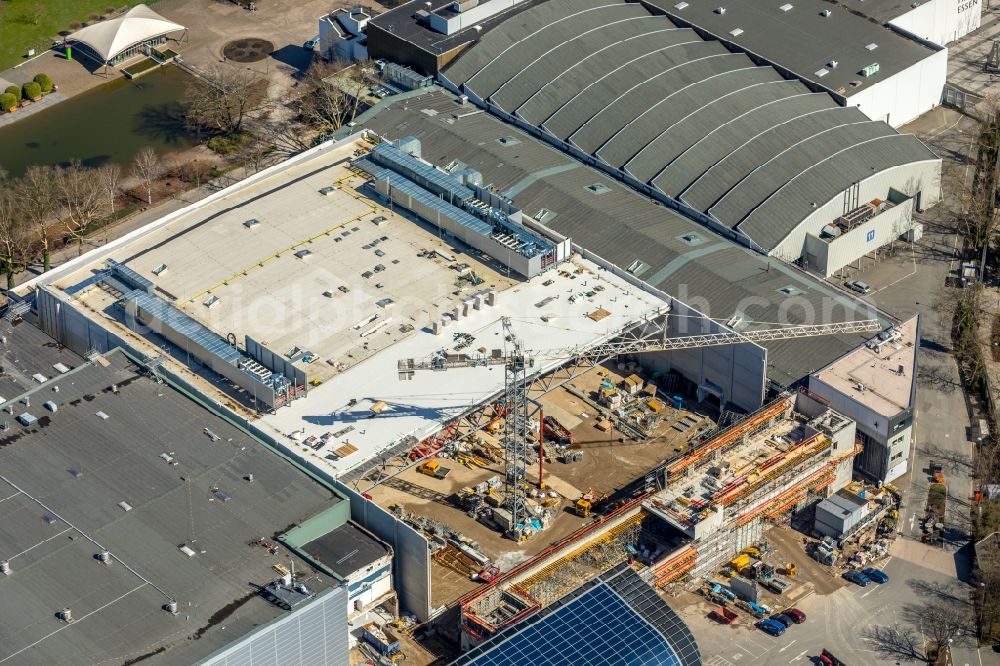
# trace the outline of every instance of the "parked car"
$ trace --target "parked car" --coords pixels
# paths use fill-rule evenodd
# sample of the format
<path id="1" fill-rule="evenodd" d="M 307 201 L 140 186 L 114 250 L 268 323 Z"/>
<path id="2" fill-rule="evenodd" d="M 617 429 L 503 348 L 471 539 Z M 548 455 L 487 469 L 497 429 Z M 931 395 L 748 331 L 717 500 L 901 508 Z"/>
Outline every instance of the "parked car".
<path id="1" fill-rule="evenodd" d="M 872 567 L 864 569 L 862 573 L 870 580 L 876 583 L 883 584 L 889 582 L 889 577 L 882 570 Z"/>
<path id="2" fill-rule="evenodd" d="M 779 637 L 785 632 L 786 628 L 782 623 L 772 619 L 765 619 L 757 622 L 757 627 L 763 631 L 775 637 Z"/>
<path id="3" fill-rule="evenodd" d="M 829 666 L 846 666 L 846 664 L 824 648 L 819 655 L 819 659 L 822 664 Z"/>
<path id="4" fill-rule="evenodd" d="M 319 43 L 319 36 L 317 35 L 303 44 L 303 48 L 308 51 L 313 51 Z"/>
<path id="5" fill-rule="evenodd" d="M 855 280 L 847 283 L 848 288 L 862 294 L 867 294 L 871 291 L 871 287 L 867 283 L 860 281 Z"/>
<path id="6" fill-rule="evenodd" d="M 789 608 L 782 613 L 792 618 L 793 621 L 797 624 L 803 624 L 806 620 L 806 614 L 800 610 L 796 608 Z"/>
<path id="7" fill-rule="evenodd" d="M 843 576 L 845 579 L 862 587 L 866 587 L 872 581 L 866 575 L 858 571 L 848 571 Z"/>
<path id="8" fill-rule="evenodd" d="M 780 613 L 772 616 L 771 619 L 781 623 L 785 628 L 789 628 L 795 623 L 794 619 L 790 616 L 784 613 Z"/>

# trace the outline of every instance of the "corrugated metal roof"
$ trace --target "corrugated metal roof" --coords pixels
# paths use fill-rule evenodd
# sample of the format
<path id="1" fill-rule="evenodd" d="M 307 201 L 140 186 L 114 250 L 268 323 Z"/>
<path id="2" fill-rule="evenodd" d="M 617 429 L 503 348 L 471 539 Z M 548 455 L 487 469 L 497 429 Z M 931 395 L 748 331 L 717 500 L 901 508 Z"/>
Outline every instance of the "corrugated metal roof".
<path id="1" fill-rule="evenodd" d="M 521 35 L 467 81 L 467 85 L 483 98 L 487 99 L 515 74 L 526 66 L 558 45 L 590 30 L 602 30 L 608 23 L 627 18 L 648 15 L 641 5 L 608 0 L 603 6 L 587 7 L 547 24 L 536 24 L 533 30 Z"/>
<path id="2" fill-rule="evenodd" d="M 844 191 L 855 182 L 858 173 L 873 174 L 901 164 L 938 159 L 929 149 L 913 136 L 892 134 L 853 146 L 820 162 L 794 178 L 769 199 L 752 211 L 738 228 L 760 244 L 776 244 L 811 211 L 813 203 L 828 201 Z"/>
<path id="3" fill-rule="evenodd" d="M 561 14 L 543 5 L 519 13 L 498 37 L 490 32 L 446 73 L 453 82 L 467 79 L 465 90 L 545 129 L 555 140 L 568 142 L 603 163 L 682 201 L 701 213 L 712 214 L 723 224 L 734 227 L 802 172 L 845 147 L 873 138 L 895 134 L 887 124 L 869 122 L 859 110 L 839 107 L 832 97 L 813 94 L 797 79 L 787 80 L 774 67 L 762 66 L 743 53 L 733 53 L 718 41 L 702 41 L 696 33 L 671 30 L 642 34 L 651 25 L 662 31 L 663 17 L 650 14 L 639 4 L 617 5 L 608 0 L 553 0 Z M 810 212 L 798 207 L 773 217 L 754 240 L 769 251 Z M 871 176 L 870 166 L 843 159 L 840 167 L 854 170 L 842 175 L 850 184 Z M 922 153 L 915 144 L 910 152 Z"/>
<path id="4" fill-rule="evenodd" d="M 759 84 L 774 83 L 784 80 L 772 67 L 755 67 L 747 58 L 746 67 L 706 77 L 689 85 L 671 92 L 643 112 L 598 150 L 598 155 L 607 162 L 620 168 L 667 128 L 705 105 L 725 99 L 732 95 L 743 95 Z"/>
<path id="5" fill-rule="evenodd" d="M 590 57 L 599 58 L 603 52 L 624 40 L 632 38 L 649 30 L 654 26 L 670 24 L 665 18 L 655 22 L 644 12 L 637 13 L 633 11 L 633 15 L 617 19 L 609 24 L 573 37 L 564 42 L 512 75 L 492 97 L 492 101 L 509 112 L 513 112 L 548 83 L 574 65 Z"/>
<path id="6" fill-rule="evenodd" d="M 688 111 L 687 115 L 666 127 L 661 133 L 646 144 L 626 165 L 628 171 L 644 182 L 650 181 L 670 162 L 708 133 L 755 108 L 802 93 L 802 85 L 794 81 L 781 80 L 755 84 L 726 94 L 695 109 Z"/>
<path id="7" fill-rule="evenodd" d="M 584 7 L 594 7 L 607 4 L 607 0 L 548 0 L 530 8 L 530 15 L 524 11 L 517 13 L 481 35 L 474 49 L 470 48 L 463 52 L 462 56 L 448 66 L 446 70 L 447 77 L 457 85 L 463 84 L 498 54 L 525 35 L 535 31 L 540 26 L 548 24 Z M 380 22 L 381 18 L 396 13 L 399 8 L 376 18 L 372 22 Z"/>
<path id="8" fill-rule="evenodd" d="M 424 158 L 438 164 L 457 159 L 481 171 L 485 181 L 502 191 L 523 183 L 513 198 L 516 205 L 534 217 L 544 208 L 552 214 L 547 225 L 590 251 L 623 268 L 638 259 L 652 267 L 641 278 L 716 318 L 726 319 L 740 309 L 746 317 L 761 321 L 780 321 L 780 311 L 791 321 L 805 321 L 809 307 L 815 312 L 829 311 L 842 320 L 867 318 L 870 314 L 867 306 L 792 267 L 749 250 L 719 236 L 680 214 L 654 203 L 624 185 L 488 115 L 478 114 L 457 119 L 443 111 L 455 109 L 453 98 L 438 91 L 386 108 L 365 124 L 392 139 L 412 134 L 421 139 Z M 781 384 L 793 383 L 856 347 L 865 336 L 849 335 L 770 342 L 768 377 Z M 794 297 L 804 307 L 787 307 L 788 296 L 779 290 L 792 284 L 802 292 Z M 514 135 L 521 141 L 514 147 L 502 145 L 497 138 Z M 600 195 L 590 192 L 586 186 L 599 182 L 610 190 Z M 702 242 L 693 245 L 682 238 L 693 235 Z M 439 111 L 429 116 L 423 110 Z"/>
<path id="9" fill-rule="evenodd" d="M 653 180 L 653 184 L 670 196 L 676 197 L 701 175 L 752 137 L 794 117 L 823 109 L 838 108 L 828 94 L 805 92 L 800 89 L 798 94 L 763 104 L 701 135 L 696 135 L 697 141 L 678 156 Z"/>
<path id="10" fill-rule="evenodd" d="M 840 150 L 877 137 L 896 135 L 895 131 L 883 122 L 871 121 L 840 126 L 824 131 L 788 147 L 760 166 L 743 179 L 713 205 L 709 212 L 724 224 L 734 227 L 756 207 L 796 176 Z M 852 182 L 871 175 L 872 171 L 866 168 L 864 172 L 854 171 L 848 175 Z M 818 201 L 813 198 L 818 206 L 829 200 Z M 785 228 L 782 238 L 791 229 Z M 771 223 L 778 227 L 776 220 Z M 805 215 L 794 222 L 804 219 Z"/>
<path id="11" fill-rule="evenodd" d="M 869 122 L 868 118 L 856 108 L 833 107 L 816 111 L 803 104 L 802 113 L 791 118 L 777 123 L 760 133 L 744 137 L 742 143 L 729 154 L 721 159 L 691 184 L 681 195 L 684 201 L 698 210 L 708 210 L 735 185 L 761 165 L 792 145 L 835 127 L 850 123 Z"/>
<path id="12" fill-rule="evenodd" d="M 590 84 L 614 72 L 628 63 L 675 44 L 685 42 L 701 41 L 692 30 L 677 28 L 665 18 L 656 18 L 628 24 L 638 29 L 638 34 L 609 45 L 574 62 L 547 81 L 523 104 L 518 108 L 518 114 L 527 121 L 539 125 Z"/>
<path id="13" fill-rule="evenodd" d="M 633 87 L 645 85 L 650 81 L 687 62 L 705 57 L 730 55 L 718 42 L 690 41 L 691 33 L 678 38 L 676 43 L 648 54 L 640 54 L 617 69 L 608 71 L 606 75 L 585 85 L 544 123 L 546 128 L 564 140 L 581 128 L 584 124 Z"/>
<path id="14" fill-rule="evenodd" d="M 647 80 L 630 89 L 621 91 L 619 95 L 587 121 L 570 139 L 587 153 L 594 153 L 626 125 L 674 91 L 724 73 L 740 70 L 747 72 L 757 69 L 745 55 L 728 53 L 720 45 L 716 54 L 677 64 L 666 70 L 648 74 Z M 666 51 L 666 56 L 681 55 L 673 51 Z"/>

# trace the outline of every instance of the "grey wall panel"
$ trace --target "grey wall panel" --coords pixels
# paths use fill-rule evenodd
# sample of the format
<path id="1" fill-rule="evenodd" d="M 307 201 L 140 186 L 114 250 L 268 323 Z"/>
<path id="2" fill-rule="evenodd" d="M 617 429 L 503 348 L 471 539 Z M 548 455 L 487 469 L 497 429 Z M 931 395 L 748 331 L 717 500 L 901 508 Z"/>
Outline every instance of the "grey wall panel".
<path id="1" fill-rule="evenodd" d="M 319 666 L 349 664 L 348 609 L 348 596 L 346 587 L 338 587 L 321 594 L 317 599 L 266 624 L 200 662 L 199 666 Z"/>
<path id="2" fill-rule="evenodd" d="M 394 551 L 393 574 L 395 587 L 401 608 L 412 613 L 421 621 L 429 620 L 431 609 L 430 553 L 427 540 L 417 531 L 342 482 L 334 480 L 335 487 L 349 497 L 352 510 L 352 519 L 391 545 Z"/>

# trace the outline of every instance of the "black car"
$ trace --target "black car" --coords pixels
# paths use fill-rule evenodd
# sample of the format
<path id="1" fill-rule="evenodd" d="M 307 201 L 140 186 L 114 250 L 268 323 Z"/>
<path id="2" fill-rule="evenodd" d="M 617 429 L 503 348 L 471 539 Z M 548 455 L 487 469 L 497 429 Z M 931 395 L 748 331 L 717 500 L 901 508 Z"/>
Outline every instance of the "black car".
<path id="1" fill-rule="evenodd" d="M 780 613 L 771 617 L 771 619 L 781 623 L 787 628 L 791 627 L 795 623 L 792 617 L 784 613 Z"/>

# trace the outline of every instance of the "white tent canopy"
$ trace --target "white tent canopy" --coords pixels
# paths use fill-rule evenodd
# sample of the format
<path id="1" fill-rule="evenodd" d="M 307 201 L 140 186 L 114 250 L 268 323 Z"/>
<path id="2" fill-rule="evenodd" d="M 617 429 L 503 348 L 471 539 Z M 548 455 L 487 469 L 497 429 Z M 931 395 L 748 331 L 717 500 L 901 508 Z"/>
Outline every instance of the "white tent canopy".
<path id="1" fill-rule="evenodd" d="M 185 27 L 164 18 L 144 4 L 140 4 L 133 7 L 120 17 L 87 26 L 70 35 L 68 39 L 84 43 L 106 62 L 133 45 L 170 32 L 185 30 Z"/>

